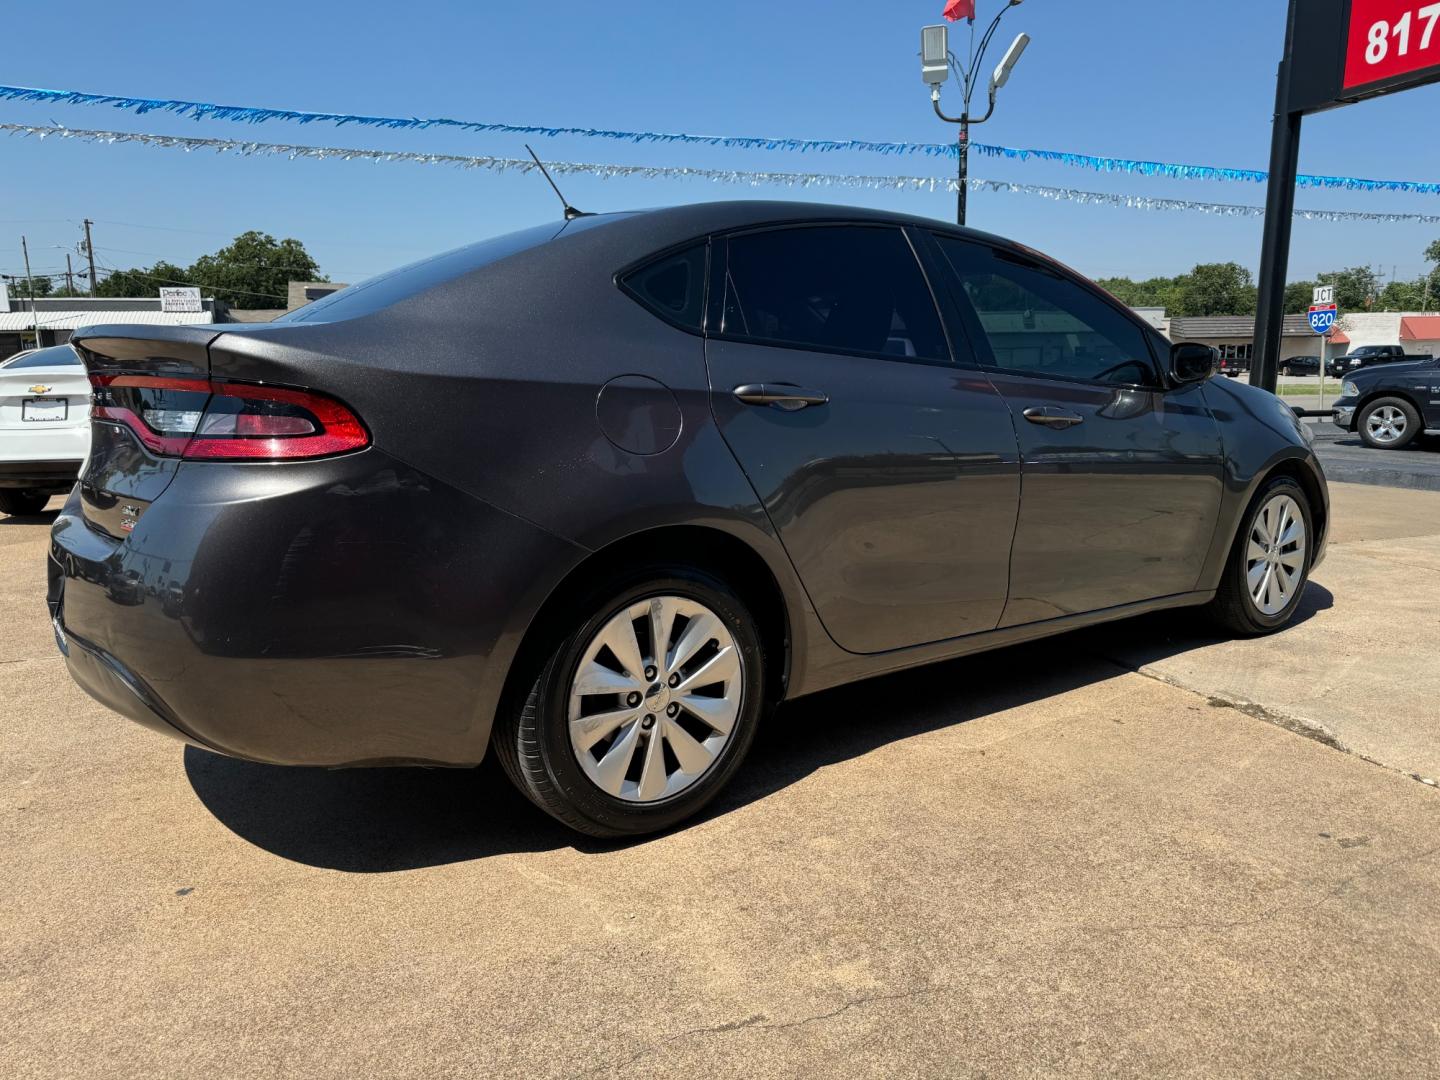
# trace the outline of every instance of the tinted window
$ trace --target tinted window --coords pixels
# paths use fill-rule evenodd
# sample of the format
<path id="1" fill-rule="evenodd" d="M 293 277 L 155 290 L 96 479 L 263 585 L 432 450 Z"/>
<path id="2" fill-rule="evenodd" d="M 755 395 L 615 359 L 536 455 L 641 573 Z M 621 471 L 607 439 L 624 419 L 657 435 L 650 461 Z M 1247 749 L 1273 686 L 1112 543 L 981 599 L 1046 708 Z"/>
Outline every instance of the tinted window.
<path id="1" fill-rule="evenodd" d="M 631 294 L 648 308 L 665 318 L 697 331 L 701 328 L 705 294 L 706 245 L 701 242 L 632 271 L 622 279 L 622 283 Z"/>
<path id="2" fill-rule="evenodd" d="M 82 366 L 77 353 L 70 346 L 56 346 L 38 350 L 24 354 L 4 364 L 5 370 L 16 370 L 28 368 L 63 366 L 73 366 L 78 368 Z"/>
<path id="3" fill-rule="evenodd" d="M 938 360 L 949 359 L 945 340 L 927 283 L 903 233 L 894 227 L 822 226 L 751 233 L 729 238 L 724 333 L 830 351 L 848 351 Z"/>
<path id="4" fill-rule="evenodd" d="M 987 338 L 995 367 L 1025 373 L 1111 383 L 1150 385 L 1157 382 L 1144 330 L 1078 283 L 1043 264 L 951 238 L 938 237 L 940 245 L 958 278 L 963 292 Z"/>

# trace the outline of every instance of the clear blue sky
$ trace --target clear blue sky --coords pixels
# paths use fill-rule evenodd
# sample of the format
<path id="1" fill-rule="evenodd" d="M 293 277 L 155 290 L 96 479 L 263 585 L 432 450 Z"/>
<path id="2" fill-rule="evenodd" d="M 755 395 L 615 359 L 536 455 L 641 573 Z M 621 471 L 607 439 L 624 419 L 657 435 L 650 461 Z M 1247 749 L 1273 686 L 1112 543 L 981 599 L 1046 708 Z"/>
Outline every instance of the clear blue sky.
<path id="1" fill-rule="evenodd" d="M 938 19 L 943 0 L 883 0 L 578 3 L 243 4 L 154 7 L 79 1 L 15 6 L 6 12 L 6 59 L 0 81 L 31 86 L 332 111 L 714 133 L 937 141 L 953 139 L 953 128 L 934 119 L 917 69 L 918 27 Z M 539 179 L 407 164 L 292 161 L 0 137 L 0 269 L 14 271 L 24 231 L 37 269 L 62 267 L 84 216 L 96 219 L 95 244 L 103 262 L 126 267 L 164 257 L 183 265 L 249 227 L 302 239 L 333 279 L 353 281 L 432 252 L 554 217 L 558 209 Z M 998 39 L 1026 29 L 1034 40 L 978 140 L 1142 158 L 1265 168 L 1284 7 L 1282 0 L 1213 0 L 1204 4 L 1125 1 L 1027 0 L 1007 15 Z M 1082 206 L 1019 195 L 973 195 L 971 223 L 1027 242 L 1094 276 L 1175 274 L 1202 260 L 1258 262 L 1260 220 Z M 1434 137 L 1440 86 L 1433 86 L 1308 119 L 1301 170 L 1419 180 L 1440 180 L 1440 141 Z M 520 139 L 503 136 L 187 120 L 115 110 L 0 103 L 0 120 L 287 142 L 459 153 L 523 155 Z M 536 151 L 552 159 L 840 172 L 943 174 L 954 166 L 944 159 L 780 153 L 542 137 Z M 1363 262 L 1414 277 L 1439 226 L 1296 223 L 1291 277 Z M 1154 179 L 973 156 L 973 175 L 1034 183 L 1237 203 L 1262 203 L 1263 185 Z M 571 179 L 563 183 L 572 202 L 586 209 L 621 209 L 718 198 L 805 198 L 804 193 L 693 181 Z M 1300 206 L 1440 212 L 1440 197 L 1301 190 Z M 953 195 L 839 191 L 818 197 L 949 218 Z M 985 22 L 1000 0 L 979 0 Z"/>

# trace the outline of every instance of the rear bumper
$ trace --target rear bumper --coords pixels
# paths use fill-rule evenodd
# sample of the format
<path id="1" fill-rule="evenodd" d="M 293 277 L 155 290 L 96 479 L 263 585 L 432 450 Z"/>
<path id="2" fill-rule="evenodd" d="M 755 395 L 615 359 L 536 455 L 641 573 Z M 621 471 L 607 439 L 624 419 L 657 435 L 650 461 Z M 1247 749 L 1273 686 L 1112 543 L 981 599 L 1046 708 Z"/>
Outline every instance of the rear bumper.
<path id="1" fill-rule="evenodd" d="M 69 489 L 77 480 L 82 460 L 77 459 L 56 461 L 0 461 L 0 488 L 39 489 L 61 492 Z"/>
<path id="2" fill-rule="evenodd" d="M 581 550 L 488 504 L 469 498 L 372 450 L 340 458 L 282 465 L 182 463 L 170 485 L 122 540 L 86 523 L 83 485 L 75 489 L 51 531 L 49 601 L 57 643 L 77 684 L 109 708 L 152 729 L 231 756 L 269 763 L 331 766 L 412 763 L 468 765 L 482 760 L 504 679 L 529 619 L 557 578 L 584 555 Z"/>

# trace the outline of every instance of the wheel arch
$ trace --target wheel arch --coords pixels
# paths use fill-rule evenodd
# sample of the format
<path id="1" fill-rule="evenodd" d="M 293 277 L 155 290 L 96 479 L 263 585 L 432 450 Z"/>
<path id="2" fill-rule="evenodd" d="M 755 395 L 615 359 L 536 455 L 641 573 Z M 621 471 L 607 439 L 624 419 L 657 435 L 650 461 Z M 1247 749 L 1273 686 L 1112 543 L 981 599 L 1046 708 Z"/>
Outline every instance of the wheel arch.
<path id="1" fill-rule="evenodd" d="M 1316 540 L 1311 546 L 1312 561 L 1317 552 L 1322 552 L 1328 529 L 1329 507 L 1326 493 L 1312 468 L 1302 458 L 1284 458 L 1274 464 L 1260 476 L 1252 491 L 1258 492 L 1265 484 L 1278 477 L 1287 477 L 1297 481 L 1309 502 Z M 1253 492 L 1247 504 L 1247 508 L 1255 497 Z M 1241 525 L 1236 527 L 1244 527 L 1242 514 Z"/>
<path id="2" fill-rule="evenodd" d="M 647 562 L 680 563 L 713 573 L 732 587 L 755 617 L 766 659 L 766 697 L 774 703 L 782 699 L 789 681 L 799 614 L 767 560 L 752 546 L 733 533 L 709 525 L 669 524 L 656 526 L 622 537 L 592 552 L 569 571 L 551 591 L 528 624 L 509 668 L 497 709 L 513 708 L 524 696 L 549 646 L 564 632 L 574 604 L 606 577 Z"/>
<path id="3" fill-rule="evenodd" d="M 1381 389 L 1377 388 L 1361 394 L 1357 401 L 1354 412 L 1353 427 L 1355 431 L 1359 429 L 1360 416 L 1364 409 L 1377 400 L 1384 398 L 1397 398 L 1406 402 L 1413 408 L 1420 417 L 1423 426 L 1425 412 L 1425 408 L 1419 400 L 1411 393 L 1404 389 L 1398 388 L 1389 388 Z"/>

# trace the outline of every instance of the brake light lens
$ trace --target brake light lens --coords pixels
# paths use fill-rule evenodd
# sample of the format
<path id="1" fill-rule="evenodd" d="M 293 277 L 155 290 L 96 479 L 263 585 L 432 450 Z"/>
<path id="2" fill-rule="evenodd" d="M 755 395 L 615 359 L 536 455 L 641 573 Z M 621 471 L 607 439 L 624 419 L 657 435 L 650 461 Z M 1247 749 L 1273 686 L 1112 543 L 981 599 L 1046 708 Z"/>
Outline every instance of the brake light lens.
<path id="1" fill-rule="evenodd" d="M 92 375 L 92 419 L 125 424 L 152 453 L 162 456 L 211 460 L 296 460 L 328 456 L 360 449 L 370 444 L 368 433 L 357 416 L 341 403 L 323 394 L 287 388 L 203 379 L 121 375 Z"/>

